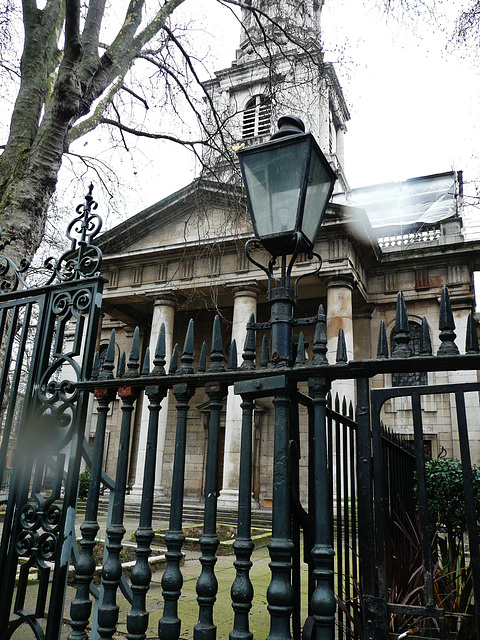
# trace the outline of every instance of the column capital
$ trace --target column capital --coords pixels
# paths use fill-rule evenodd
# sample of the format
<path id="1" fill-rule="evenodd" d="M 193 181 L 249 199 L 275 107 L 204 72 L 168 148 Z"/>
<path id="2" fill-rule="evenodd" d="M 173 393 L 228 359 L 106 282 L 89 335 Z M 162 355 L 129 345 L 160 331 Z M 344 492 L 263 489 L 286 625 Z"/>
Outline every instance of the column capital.
<path id="1" fill-rule="evenodd" d="M 232 286 L 231 289 L 235 298 L 240 297 L 250 297 L 256 299 L 260 293 L 260 289 L 257 284 L 251 283 L 252 284 L 238 285 Z"/>
<path id="2" fill-rule="evenodd" d="M 178 303 L 178 295 L 172 292 L 166 291 L 154 291 L 149 293 L 149 297 L 153 303 L 154 306 L 167 306 L 171 307 L 176 310 Z"/>
<path id="3" fill-rule="evenodd" d="M 347 288 L 353 291 L 354 284 L 354 280 L 352 276 L 347 274 L 337 274 L 339 275 L 328 276 L 325 280 L 327 289 L 332 288 Z"/>

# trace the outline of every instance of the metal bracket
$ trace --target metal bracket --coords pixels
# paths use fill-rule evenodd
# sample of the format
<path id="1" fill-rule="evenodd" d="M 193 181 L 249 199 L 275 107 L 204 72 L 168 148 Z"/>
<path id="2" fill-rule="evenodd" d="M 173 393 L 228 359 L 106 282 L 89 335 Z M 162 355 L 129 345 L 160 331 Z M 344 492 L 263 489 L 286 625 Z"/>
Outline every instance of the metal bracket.
<path id="1" fill-rule="evenodd" d="M 278 376 L 274 376 L 261 379 L 241 381 L 234 383 L 234 393 L 237 395 L 252 395 L 256 397 L 265 397 L 274 395 L 274 391 L 283 390 L 287 387 L 287 378 L 283 374 Z"/>
<path id="2" fill-rule="evenodd" d="M 294 317 L 291 321 L 294 326 L 313 325 L 318 321 L 318 316 L 310 316 L 312 317 L 301 318 L 295 319 Z M 247 324 L 247 329 L 252 329 L 256 331 L 262 330 L 266 330 L 270 329 L 270 322 L 256 322 Z"/>

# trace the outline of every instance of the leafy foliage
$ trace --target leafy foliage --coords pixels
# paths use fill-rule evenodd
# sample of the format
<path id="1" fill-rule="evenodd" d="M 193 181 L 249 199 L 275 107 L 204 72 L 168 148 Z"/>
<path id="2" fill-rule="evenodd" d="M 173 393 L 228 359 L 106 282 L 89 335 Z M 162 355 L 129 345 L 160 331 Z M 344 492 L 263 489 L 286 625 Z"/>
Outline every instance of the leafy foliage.
<path id="1" fill-rule="evenodd" d="M 434 459 L 427 462 L 426 467 L 427 485 L 430 525 L 433 530 L 445 531 L 452 538 L 452 542 L 458 541 L 467 530 L 463 484 L 462 466 L 460 460 L 444 459 Z M 480 510 L 480 469 L 472 468 L 473 484 L 477 514 Z"/>
<path id="2" fill-rule="evenodd" d="M 79 485 L 78 498 L 81 500 L 85 500 L 88 495 L 91 473 L 90 475 L 90 470 L 87 469 L 79 475 Z"/>
<path id="3" fill-rule="evenodd" d="M 447 633 L 463 640 L 473 640 L 477 637 L 475 621 L 473 579 L 469 556 L 465 546 L 465 537 L 467 531 L 462 466 L 459 460 L 436 459 L 426 462 L 426 471 L 431 537 L 431 554 L 433 566 L 433 587 L 435 608 L 444 611 Z M 396 518 L 388 545 L 387 559 L 388 591 L 388 602 L 413 606 L 425 606 L 425 579 L 419 522 L 411 519 L 404 510 Z M 389 631 L 398 634 L 408 632 L 424 638 L 439 638 L 438 622 L 427 616 L 421 617 L 409 614 L 393 614 L 389 621 Z M 356 634 L 363 636 L 362 600 L 363 596 L 360 585 L 354 584 L 356 596 L 346 602 L 337 602 Z M 473 468 L 472 473 L 476 508 L 480 509 L 480 469 Z M 344 632 L 347 639 L 355 636 L 346 627 Z"/>

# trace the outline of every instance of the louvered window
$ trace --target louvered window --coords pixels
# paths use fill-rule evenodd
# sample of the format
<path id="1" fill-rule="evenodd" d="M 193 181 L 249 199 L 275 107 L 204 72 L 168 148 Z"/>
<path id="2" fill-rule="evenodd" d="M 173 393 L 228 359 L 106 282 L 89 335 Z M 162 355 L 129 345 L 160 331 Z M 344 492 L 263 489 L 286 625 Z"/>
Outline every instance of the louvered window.
<path id="1" fill-rule="evenodd" d="M 242 138 L 247 139 L 261 136 L 265 136 L 270 133 L 271 115 L 271 102 L 270 98 L 261 95 L 257 95 L 248 102 L 243 115 L 243 121 Z"/>

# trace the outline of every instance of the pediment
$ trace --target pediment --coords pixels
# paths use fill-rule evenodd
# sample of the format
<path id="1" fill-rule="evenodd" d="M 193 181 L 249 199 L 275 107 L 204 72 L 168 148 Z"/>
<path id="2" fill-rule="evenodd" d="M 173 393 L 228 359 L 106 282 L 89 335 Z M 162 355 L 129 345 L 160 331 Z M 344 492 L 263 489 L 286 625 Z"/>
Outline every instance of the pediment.
<path id="1" fill-rule="evenodd" d="M 100 236 L 97 244 L 104 254 L 109 255 L 145 252 L 163 248 L 168 249 L 181 245 L 198 244 L 240 233 L 249 233 L 251 229 L 243 196 L 238 188 L 201 180 L 197 180 L 186 187 L 133 216 Z"/>

